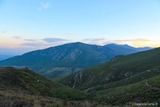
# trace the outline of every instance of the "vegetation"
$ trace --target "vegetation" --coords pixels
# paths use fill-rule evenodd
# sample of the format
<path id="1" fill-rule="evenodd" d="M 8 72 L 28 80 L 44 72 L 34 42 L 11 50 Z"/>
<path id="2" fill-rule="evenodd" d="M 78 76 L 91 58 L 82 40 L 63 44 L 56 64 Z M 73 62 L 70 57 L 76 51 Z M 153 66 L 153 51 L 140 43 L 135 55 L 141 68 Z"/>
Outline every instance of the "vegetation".
<path id="1" fill-rule="evenodd" d="M 142 81 L 127 85 L 117 87 L 113 88 L 105 89 L 97 91 L 96 95 L 96 99 L 100 101 L 101 102 L 103 102 L 111 104 L 125 104 L 131 102 L 137 102 L 154 103 L 158 103 L 160 100 L 160 75 L 149 79 L 146 79 Z"/>
<path id="2" fill-rule="evenodd" d="M 47 79 L 35 73 L 34 73 L 28 69 L 27 68 L 25 69 L 5 68 L 1 68 L 0 71 L 0 88 L 3 90 L 13 90 L 31 94 L 35 95 L 46 96 L 61 98 L 65 99 L 78 100 L 85 98 L 85 94 L 84 93 L 70 88 L 60 84 Z"/>
<path id="3" fill-rule="evenodd" d="M 118 57 L 115 58 L 111 61 L 104 64 L 99 65 L 95 67 L 84 70 L 80 72 L 75 73 L 61 80 L 62 83 L 71 87 L 82 90 L 86 92 L 95 99 L 100 101 L 101 102 L 112 104 L 122 104 L 132 102 L 158 102 L 160 97 L 160 84 L 159 86 L 160 80 L 160 48 L 159 48 L 148 51 L 138 53 L 126 56 Z"/>
<path id="4" fill-rule="evenodd" d="M 135 102 L 146 103 L 156 103 L 160 102 L 160 48 L 147 51 L 129 55 L 125 56 L 118 56 L 106 63 L 98 65 L 92 68 L 88 68 L 88 69 L 77 72 L 60 80 L 56 81 L 52 81 L 40 75 L 33 72 L 27 68 L 21 69 L 9 67 L 5 68 L 0 68 L 0 104 L 4 107 L 18 107 L 16 106 L 23 107 L 83 107 L 102 107 L 98 104 L 109 105 L 107 104 L 114 105 L 123 105 L 130 104 Z M 63 83 L 64 85 L 60 84 Z"/>
<path id="5" fill-rule="evenodd" d="M 97 104 L 92 102 L 87 101 L 83 100 L 85 101 L 76 101 L 60 99 L 51 97 L 47 97 L 34 95 L 27 94 L 13 91 L 13 90 L 8 91 L 2 90 L 4 91 L 0 91 L 0 107 L 96 107 Z"/>
<path id="6" fill-rule="evenodd" d="M 0 106 L 3 107 L 94 107 L 98 104 L 94 102 L 87 100 L 87 96 L 83 92 L 76 90 L 70 88 L 58 83 L 54 82 L 43 77 L 33 72 L 27 68 L 23 69 L 17 69 L 10 67 L 6 67 L 8 68 L 0 68 Z"/>

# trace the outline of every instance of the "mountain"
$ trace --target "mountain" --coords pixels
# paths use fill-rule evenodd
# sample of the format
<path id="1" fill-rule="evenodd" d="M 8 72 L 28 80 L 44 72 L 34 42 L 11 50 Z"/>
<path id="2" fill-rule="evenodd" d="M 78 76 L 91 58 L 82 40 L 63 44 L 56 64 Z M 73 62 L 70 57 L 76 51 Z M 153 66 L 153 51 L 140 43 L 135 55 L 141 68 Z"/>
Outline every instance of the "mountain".
<path id="1" fill-rule="evenodd" d="M 0 54 L 0 61 L 7 59 L 14 56 L 15 55 L 4 55 Z"/>
<path id="2" fill-rule="evenodd" d="M 17 69 L 10 67 L 6 67 L 8 68 L 0 68 L 0 106 L 3 107 L 85 107 L 87 106 L 85 105 L 90 105 L 86 107 L 92 107 L 92 104 L 86 101 L 80 101 L 86 97 L 86 96 L 84 93 L 70 88 L 60 84 L 47 79 L 37 74 L 26 68 L 22 69 Z"/>
<path id="3" fill-rule="evenodd" d="M 115 45 L 115 44 L 103 46 L 91 45 L 78 42 L 75 43 L 66 44 L 59 46 L 53 47 L 42 50 L 39 50 L 27 53 L 20 56 L 13 57 L 3 61 L 0 61 L 0 66 L 6 66 L 25 67 L 23 66 L 28 67 L 35 71 L 36 72 L 51 78 L 63 77 L 72 73 L 88 67 L 94 66 L 94 65 L 105 62 L 110 60 L 114 57 L 118 55 L 125 55 L 141 51 L 145 51 L 132 47 L 126 48 L 126 46 L 120 45 Z"/>
<path id="4" fill-rule="evenodd" d="M 98 65 L 92 68 L 89 68 L 73 74 L 61 80 L 62 83 L 71 87 L 82 90 L 86 92 L 99 101 L 104 103 L 117 104 L 121 104 L 135 102 L 150 102 L 154 103 L 160 101 L 160 52 L 160 48 L 156 48 L 158 49 L 153 49 L 148 51 L 142 52 L 120 57 L 117 57 L 106 63 Z"/>
<path id="5" fill-rule="evenodd" d="M 152 48 L 147 47 L 139 48 L 135 48 L 128 45 L 123 45 L 114 44 L 110 44 L 103 46 L 111 49 L 115 52 L 119 54 L 123 54 L 121 55 L 127 54 L 125 55 L 130 54 L 131 54 L 142 51 L 150 50 Z"/>

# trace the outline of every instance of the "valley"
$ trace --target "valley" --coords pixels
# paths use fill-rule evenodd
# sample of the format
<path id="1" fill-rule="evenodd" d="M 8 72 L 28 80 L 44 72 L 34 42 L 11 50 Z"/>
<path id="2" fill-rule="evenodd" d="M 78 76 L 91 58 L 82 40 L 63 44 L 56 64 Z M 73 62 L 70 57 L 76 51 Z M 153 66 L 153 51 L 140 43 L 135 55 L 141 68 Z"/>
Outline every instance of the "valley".
<path id="1" fill-rule="evenodd" d="M 0 0 L 0 107 L 160 107 L 160 22 L 160 0 Z"/>

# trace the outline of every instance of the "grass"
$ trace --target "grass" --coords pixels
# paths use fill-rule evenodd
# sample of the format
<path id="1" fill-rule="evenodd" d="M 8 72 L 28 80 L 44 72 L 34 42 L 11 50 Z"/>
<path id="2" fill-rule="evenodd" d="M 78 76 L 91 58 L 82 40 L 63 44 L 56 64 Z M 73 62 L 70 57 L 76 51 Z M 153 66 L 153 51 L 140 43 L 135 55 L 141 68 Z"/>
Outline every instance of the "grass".
<path id="1" fill-rule="evenodd" d="M 160 48 L 159 48 L 148 51 L 121 57 L 118 57 L 109 62 L 99 65 L 95 67 L 84 70 L 77 73 L 75 73 L 61 80 L 62 83 L 69 86 L 87 92 L 94 99 L 99 101 L 103 103 L 112 104 L 123 104 L 131 102 L 158 102 L 160 97 L 160 90 L 155 89 L 160 88 L 159 83 L 160 85 Z M 153 87 L 148 87 L 147 88 L 146 83 L 151 85 Z"/>
<path id="2" fill-rule="evenodd" d="M 37 74 L 27 69 L 23 69 L 7 68 L 2 68 L 4 69 L 0 69 L 0 79 L 1 83 L 0 84 L 0 88 L 7 89 L 11 89 L 15 90 L 16 89 L 24 91 L 31 94 L 36 95 L 47 96 L 60 98 L 67 99 L 72 99 L 77 100 L 84 99 L 86 96 L 83 92 L 76 90 L 70 88 L 61 84 L 54 82 L 45 78 L 44 77 Z"/>

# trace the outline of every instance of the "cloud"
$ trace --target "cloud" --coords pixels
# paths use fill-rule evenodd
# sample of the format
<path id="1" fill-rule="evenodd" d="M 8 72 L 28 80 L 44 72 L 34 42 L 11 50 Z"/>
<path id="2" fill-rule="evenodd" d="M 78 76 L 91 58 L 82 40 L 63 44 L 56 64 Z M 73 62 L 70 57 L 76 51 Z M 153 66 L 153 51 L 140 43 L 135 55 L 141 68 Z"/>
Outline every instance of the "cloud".
<path id="1" fill-rule="evenodd" d="M 85 39 L 81 41 L 87 43 L 91 44 L 104 45 L 108 43 L 110 43 L 110 41 L 108 39 L 104 38 L 96 38 L 92 39 Z"/>
<path id="2" fill-rule="evenodd" d="M 114 40 L 113 42 L 119 43 L 122 44 L 127 44 L 138 47 L 143 47 L 147 46 L 152 47 L 160 47 L 160 40 L 156 40 L 144 39 L 128 39 L 124 40 Z"/>
<path id="3" fill-rule="evenodd" d="M 69 42 L 68 40 L 59 38 L 45 38 L 41 39 L 22 39 L 24 40 L 22 44 L 21 43 L 21 47 L 29 48 L 36 49 L 41 49 L 55 46 L 63 44 Z"/>
<path id="4" fill-rule="evenodd" d="M 0 34 L 7 34 L 9 32 L 5 31 L 1 31 L 3 32 L 0 32 Z"/>
<path id="5" fill-rule="evenodd" d="M 59 42 L 65 42 L 69 40 L 57 38 L 45 38 L 43 39 L 42 40 L 48 43 Z"/>
<path id="6" fill-rule="evenodd" d="M 19 36 L 12 36 L 13 39 L 21 39 L 21 37 Z"/>
<path id="7" fill-rule="evenodd" d="M 73 42 L 72 40 L 68 40 L 60 38 L 54 38 L 50 37 L 46 38 L 24 38 L 21 36 L 11 36 L 13 37 L 2 36 L 0 40 L 0 48 L 11 50 L 15 52 L 22 53 L 34 50 L 40 49 L 44 49 L 50 47 L 52 47 L 60 45 L 67 43 Z M 160 40 L 141 39 L 124 39 L 112 40 L 105 38 L 95 38 L 91 39 L 85 39 L 78 42 L 82 42 L 90 44 L 105 45 L 110 43 L 125 44 L 126 44 L 137 47 L 160 47 Z M 6 51 L 5 49 L 4 52 Z"/>
<path id="8" fill-rule="evenodd" d="M 34 39 L 22 39 L 25 41 L 33 42 L 37 40 Z"/>
<path id="9" fill-rule="evenodd" d="M 3 36 L 2 38 L 1 36 L 0 43 L 0 48 L 22 48 L 20 49 L 25 48 L 40 49 L 44 48 L 51 47 L 59 45 L 70 42 L 71 41 L 64 40 L 66 39 L 56 38 L 22 38 L 22 36 L 10 36 L 12 37 Z"/>
<path id="10" fill-rule="evenodd" d="M 5 48 L 18 48 L 20 43 L 22 43 L 22 40 L 20 39 L 17 38 L 19 37 L 12 37 L 2 36 L 0 40 L 0 48 L 4 47 Z"/>
<path id="11" fill-rule="evenodd" d="M 43 46 L 43 44 L 36 42 L 28 42 L 20 44 L 23 46 L 32 47 L 37 47 L 37 48 L 41 46 Z"/>
<path id="12" fill-rule="evenodd" d="M 91 44 L 104 45 L 111 43 L 124 44 L 126 44 L 137 47 L 147 47 L 145 46 L 150 47 L 160 47 L 160 40 L 156 40 L 144 39 L 139 39 L 141 38 L 135 39 L 125 39 L 115 40 L 111 40 L 104 38 L 96 38 L 92 39 L 88 39 L 82 40 L 83 42 Z"/>
<path id="13" fill-rule="evenodd" d="M 35 50 L 49 48 L 47 47 L 52 47 L 60 45 L 71 42 L 71 41 L 65 39 L 57 38 L 24 38 L 21 36 L 1 36 L 0 43 L 0 48 L 3 49 L 3 53 L 7 52 L 8 54 L 8 50 L 12 50 L 10 52 L 16 53 L 20 53 L 19 54 Z M 2 49 L 1 51 L 0 53 L 2 53 Z"/>
<path id="14" fill-rule="evenodd" d="M 50 3 L 47 1 L 43 1 L 41 2 L 40 3 L 40 7 L 37 9 L 42 10 L 46 10 L 50 7 Z"/>

